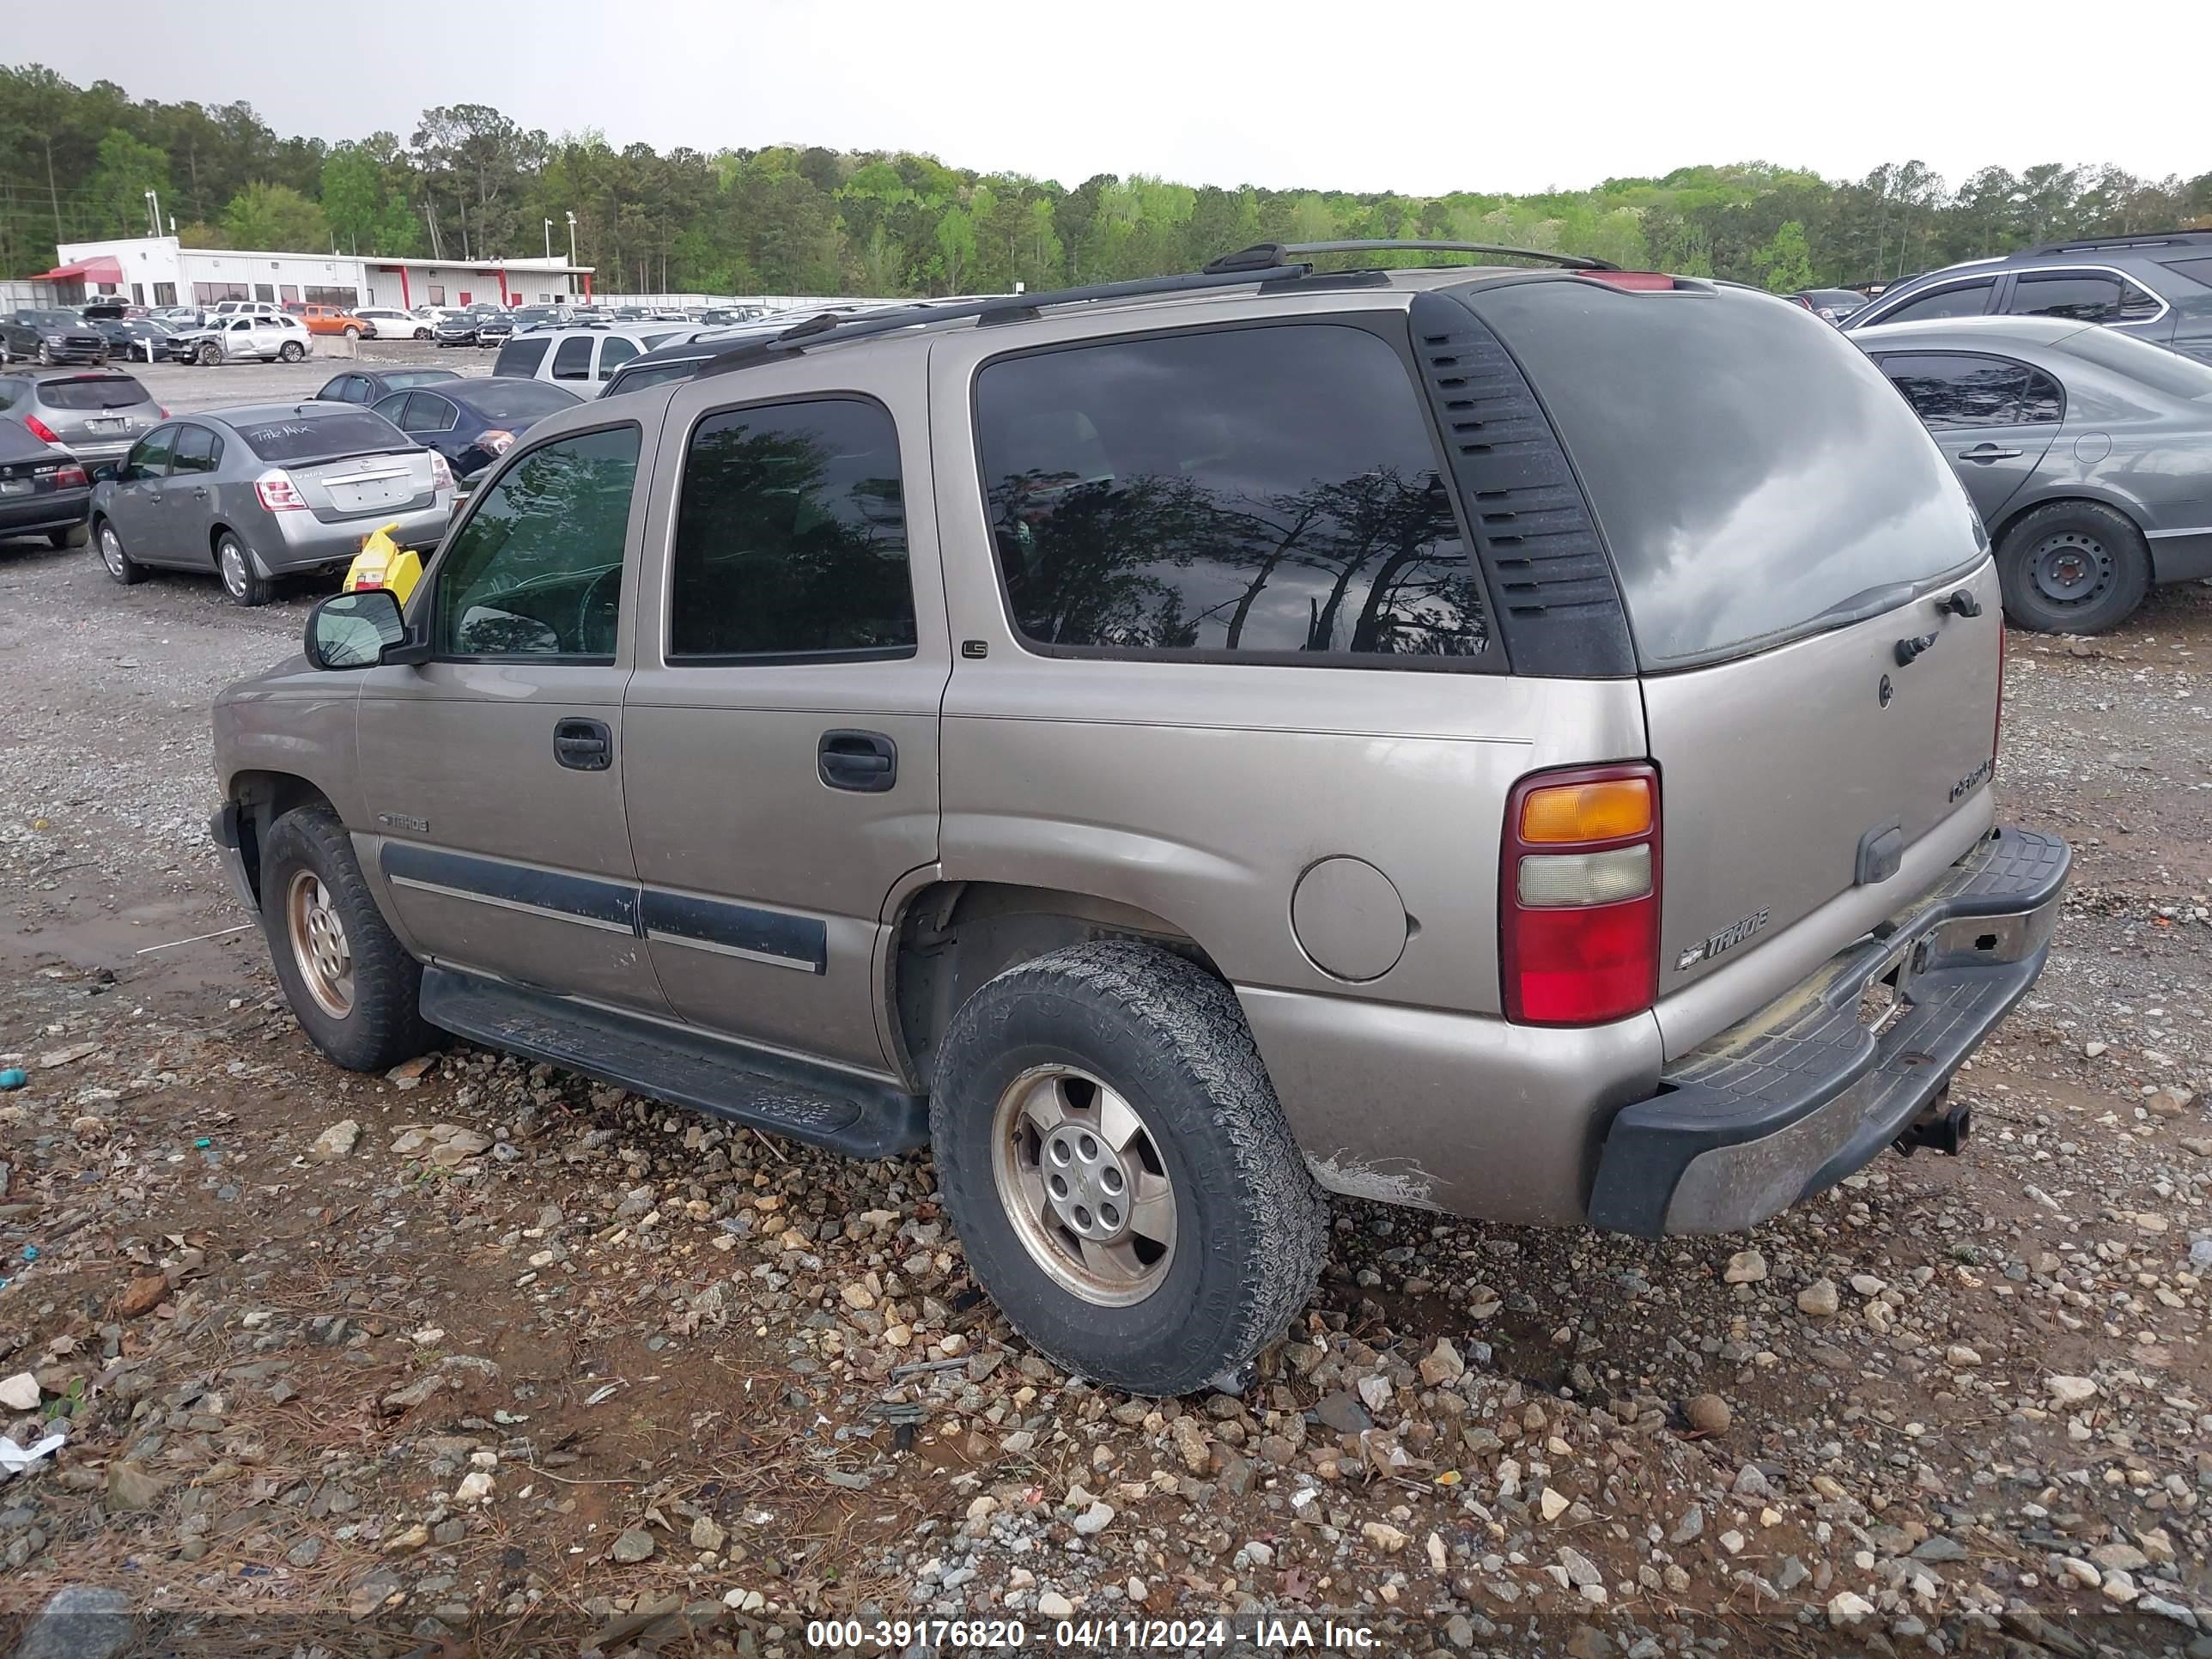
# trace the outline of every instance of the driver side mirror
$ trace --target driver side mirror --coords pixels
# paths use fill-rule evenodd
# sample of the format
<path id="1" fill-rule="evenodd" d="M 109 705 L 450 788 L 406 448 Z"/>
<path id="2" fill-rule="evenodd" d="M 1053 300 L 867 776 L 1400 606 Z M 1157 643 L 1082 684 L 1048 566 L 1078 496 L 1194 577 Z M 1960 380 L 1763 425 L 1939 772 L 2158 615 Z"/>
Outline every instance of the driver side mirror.
<path id="1" fill-rule="evenodd" d="M 319 670 L 335 672 L 427 660 L 427 648 L 410 644 L 399 599 L 387 589 L 367 589 L 335 594 L 315 605 L 306 622 L 304 648 L 310 661 Z"/>

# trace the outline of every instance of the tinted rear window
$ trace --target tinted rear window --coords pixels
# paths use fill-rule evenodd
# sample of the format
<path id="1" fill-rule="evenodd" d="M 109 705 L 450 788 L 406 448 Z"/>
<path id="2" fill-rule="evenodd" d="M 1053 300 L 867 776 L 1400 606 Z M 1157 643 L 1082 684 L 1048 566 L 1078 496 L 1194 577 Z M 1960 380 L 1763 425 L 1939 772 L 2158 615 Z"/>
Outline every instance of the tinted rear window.
<path id="1" fill-rule="evenodd" d="M 581 399 L 563 387 L 528 380 L 518 380 L 501 385 L 484 385 L 463 393 L 469 406 L 478 414 L 495 419 L 520 417 L 539 418 L 576 405 Z"/>
<path id="2" fill-rule="evenodd" d="M 547 337 L 513 338 L 501 348 L 495 361 L 494 374 L 499 376 L 528 377 L 535 373 L 550 344 Z"/>
<path id="3" fill-rule="evenodd" d="M 1844 336 L 1803 309 L 1741 291 L 1628 295 L 1579 280 L 1531 282 L 1478 293 L 1474 305 L 1518 359 L 1547 408 L 1579 475 L 1614 560 L 1643 666 L 1654 671 L 1744 653 L 1806 632 L 1826 614 L 1880 586 L 1927 580 L 1972 562 L 1979 547 L 1973 512 L 1944 459 L 1879 368 Z"/>
<path id="4" fill-rule="evenodd" d="M 604 395 L 617 396 L 691 377 L 708 359 L 696 358 L 632 368 L 626 368 L 609 381 Z"/>
<path id="5" fill-rule="evenodd" d="M 238 424 L 236 430 L 256 456 L 269 462 L 281 464 L 413 447 L 412 442 L 384 417 L 368 410 L 293 416 L 283 420 Z"/>
<path id="6" fill-rule="evenodd" d="M 127 407 L 151 401 L 146 390 L 134 378 L 125 374 L 46 381 L 40 384 L 39 400 L 51 409 L 74 410 L 91 410 Z"/>
<path id="7" fill-rule="evenodd" d="M 2058 350 L 2094 363 L 2165 395 L 2212 402 L 2212 368 L 2139 338 L 2100 329 L 2086 329 L 2059 342 Z"/>
<path id="8" fill-rule="evenodd" d="M 447 370 L 386 371 L 380 376 L 388 389 L 399 389 L 441 383 L 462 378 L 454 372 Z"/>

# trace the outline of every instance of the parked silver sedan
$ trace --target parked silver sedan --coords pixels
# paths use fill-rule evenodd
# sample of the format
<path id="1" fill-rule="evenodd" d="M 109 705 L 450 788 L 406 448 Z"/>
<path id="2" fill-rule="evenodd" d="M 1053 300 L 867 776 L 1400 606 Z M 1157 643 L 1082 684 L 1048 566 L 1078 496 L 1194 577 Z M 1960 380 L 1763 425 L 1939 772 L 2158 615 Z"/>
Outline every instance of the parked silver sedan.
<path id="1" fill-rule="evenodd" d="M 450 515 L 455 491 L 448 465 L 372 410 L 310 402 L 230 408 L 166 422 L 138 441 L 113 476 L 97 486 L 92 501 L 92 533 L 106 572 L 120 584 L 137 582 L 151 565 L 216 573 L 233 602 L 247 606 L 265 603 L 276 576 L 347 565 L 370 532 L 386 526 L 403 548 L 428 549 L 440 539 Z"/>
<path id="2" fill-rule="evenodd" d="M 2212 368 L 2108 327 L 2070 319 L 1992 316 L 1875 325 L 1846 332 L 1881 366 L 1951 461 L 1994 543 L 2007 617 L 2015 625 L 2047 632 L 2096 633 L 2117 626 L 2136 610 L 2151 585 L 2212 577 Z"/>

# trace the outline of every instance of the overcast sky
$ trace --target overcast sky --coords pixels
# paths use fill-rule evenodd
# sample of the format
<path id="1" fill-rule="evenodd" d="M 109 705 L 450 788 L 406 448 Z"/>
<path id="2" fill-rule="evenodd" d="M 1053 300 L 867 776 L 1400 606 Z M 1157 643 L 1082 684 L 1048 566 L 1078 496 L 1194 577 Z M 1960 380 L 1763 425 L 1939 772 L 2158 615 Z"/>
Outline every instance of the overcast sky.
<path id="1" fill-rule="evenodd" d="M 404 12 L 380 7 L 279 23 L 295 49 L 248 46 L 219 18 L 198 25 L 161 0 L 100 6 L 96 25 L 30 30 L 31 53 L 82 85 L 106 76 L 140 98 L 251 102 L 277 131 L 349 139 L 383 128 L 406 138 L 423 106 L 480 101 L 550 134 L 596 126 L 613 143 L 714 149 L 785 143 L 926 151 L 961 167 L 1024 172 L 1074 185 L 1093 173 L 1152 172 L 1188 183 L 1435 193 L 1454 189 L 1524 191 L 1756 158 L 1856 178 L 1881 161 L 1920 158 L 1954 185 L 1981 166 L 2108 161 L 2148 177 L 2211 170 L 2212 3 L 2143 0 L 2129 9 L 2010 0 L 2003 6 L 1796 0 L 1551 3 L 1483 0 L 1227 5 L 1218 0 L 988 6 L 866 0 L 635 0 Z"/>

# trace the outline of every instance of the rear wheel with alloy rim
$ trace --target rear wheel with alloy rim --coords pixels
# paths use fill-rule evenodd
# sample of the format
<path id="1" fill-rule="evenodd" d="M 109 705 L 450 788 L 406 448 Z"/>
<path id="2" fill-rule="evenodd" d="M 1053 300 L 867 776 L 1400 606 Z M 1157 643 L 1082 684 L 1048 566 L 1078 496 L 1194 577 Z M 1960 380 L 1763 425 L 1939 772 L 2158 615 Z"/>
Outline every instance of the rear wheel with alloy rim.
<path id="1" fill-rule="evenodd" d="M 143 580 L 145 569 L 128 555 L 112 522 L 103 520 L 97 526 L 94 538 L 103 566 L 112 579 L 121 585 L 132 585 Z"/>
<path id="2" fill-rule="evenodd" d="M 1328 1209 L 1293 1140 L 1233 991 L 1190 961 L 1149 944 L 1110 939 L 1069 947 L 1010 968 L 981 987 L 955 1016 L 940 1046 L 932 1086 L 931 1130 L 939 1187 L 975 1278 L 1031 1344 L 1073 1372 L 1137 1393 L 1188 1393 L 1241 1370 L 1264 1345 L 1279 1338 L 1310 1293 L 1323 1255 Z"/>
<path id="3" fill-rule="evenodd" d="M 304 347 L 298 341 L 287 341 L 281 346 L 278 355 L 282 361 L 288 363 L 298 362 L 306 355 Z"/>
<path id="4" fill-rule="evenodd" d="M 217 570 L 227 594 L 234 603 L 245 607 L 259 606 L 270 598 L 270 582 L 258 573 L 247 550 L 235 532 L 225 531 L 218 539 L 216 550 Z"/>
<path id="5" fill-rule="evenodd" d="M 2035 508 L 2012 526 L 2003 538 L 1998 561 L 2005 611 L 2012 623 L 2038 631 L 2085 634 L 2106 631 L 2124 623 L 2138 607 L 2150 586 L 2152 571 L 2148 544 L 2135 525 L 2117 510 L 2092 501 L 2061 501 Z"/>

